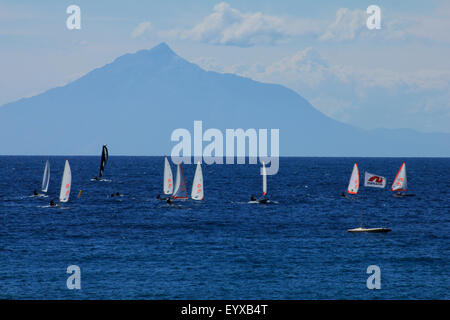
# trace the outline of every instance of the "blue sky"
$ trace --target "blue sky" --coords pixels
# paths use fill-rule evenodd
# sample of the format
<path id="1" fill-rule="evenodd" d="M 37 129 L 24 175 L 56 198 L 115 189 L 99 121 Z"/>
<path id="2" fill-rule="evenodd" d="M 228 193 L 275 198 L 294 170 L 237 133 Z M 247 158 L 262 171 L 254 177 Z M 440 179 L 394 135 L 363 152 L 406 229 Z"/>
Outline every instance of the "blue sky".
<path id="1" fill-rule="evenodd" d="M 446 1 L 251 1 L 19 1 L 0 1 L 0 105 L 70 82 L 95 68 L 110 62 L 120 55 L 151 47 L 163 41 L 167 43 L 181 56 L 209 70 L 235 73 L 264 82 L 280 83 L 298 92 L 324 113 L 335 119 L 361 127 L 410 128 L 426 132 L 450 132 L 450 61 L 450 4 Z M 365 25 L 366 9 L 371 4 L 378 4 L 382 11 L 381 30 L 368 30 Z M 66 9 L 71 3 L 81 7 L 81 30 L 67 30 L 65 23 L 67 18 Z"/>

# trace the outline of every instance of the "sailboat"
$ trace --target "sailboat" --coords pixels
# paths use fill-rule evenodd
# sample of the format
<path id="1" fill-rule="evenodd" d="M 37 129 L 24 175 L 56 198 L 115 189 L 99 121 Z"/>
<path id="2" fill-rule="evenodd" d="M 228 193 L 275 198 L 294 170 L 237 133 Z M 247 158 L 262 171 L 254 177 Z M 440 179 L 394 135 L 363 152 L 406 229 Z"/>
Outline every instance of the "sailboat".
<path id="1" fill-rule="evenodd" d="M 163 193 L 166 195 L 171 195 L 173 192 L 173 178 L 172 171 L 166 155 L 164 158 L 164 165 L 163 186 Z M 171 198 L 164 198 L 159 195 L 161 194 L 158 194 L 157 199 L 160 200 L 167 200 Z"/>
<path id="2" fill-rule="evenodd" d="M 194 200 L 203 200 L 204 198 L 204 193 L 203 176 L 200 161 L 198 161 L 194 177 L 191 194 L 191 198 Z"/>
<path id="3" fill-rule="evenodd" d="M 173 193 L 173 177 L 171 168 L 168 160 L 166 156 L 164 159 L 165 164 L 164 165 L 164 178 L 163 186 L 164 194 L 169 195 Z"/>
<path id="4" fill-rule="evenodd" d="M 267 195 L 267 173 L 265 163 L 266 162 L 262 161 L 263 166 L 262 169 L 262 197 L 261 199 L 257 199 L 252 195 L 249 203 L 257 203 L 266 204 L 270 202 L 270 200 L 264 197 Z"/>
<path id="5" fill-rule="evenodd" d="M 100 165 L 99 172 L 98 176 L 96 176 L 90 181 L 102 181 L 102 178 L 104 171 L 106 165 L 109 157 L 109 152 L 107 146 L 108 145 L 103 145 L 102 149 L 102 153 Z"/>
<path id="6" fill-rule="evenodd" d="M 65 164 L 61 186 L 59 200 L 60 202 L 64 203 L 69 201 L 72 179 L 71 171 L 69 163 L 69 162 L 66 158 Z"/>
<path id="7" fill-rule="evenodd" d="M 400 192 L 407 192 L 408 188 L 407 183 L 406 169 L 406 165 L 405 162 L 403 162 L 395 178 L 391 187 L 391 190 L 396 192 L 395 196 L 397 197 L 414 196 L 414 194 L 410 194 L 402 193 Z"/>
<path id="8" fill-rule="evenodd" d="M 359 190 L 359 170 L 356 162 L 355 162 L 352 173 L 347 190 L 348 193 L 353 194 L 357 194 Z M 346 231 L 351 232 L 363 232 L 380 233 L 387 232 L 391 231 L 391 229 L 385 228 L 364 228 L 363 225 L 364 212 L 362 210 L 361 215 L 361 223 L 359 228 L 349 229 Z M 371 177 L 376 175 L 371 175 L 366 173 L 366 181 L 370 179 Z M 381 177 L 379 178 L 383 178 L 385 177 Z"/>
<path id="9" fill-rule="evenodd" d="M 186 186 L 186 182 L 183 171 L 181 167 L 181 164 L 177 164 L 177 172 L 174 190 L 172 197 L 174 199 L 186 199 L 188 198 Z"/>
<path id="10" fill-rule="evenodd" d="M 347 191 L 349 194 L 357 194 L 359 189 L 359 171 L 357 163 L 355 162 L 349 182 L 348 186 Z"/>
<path id="11" fill-rule="evenodd" d="M 46 193 L 48 190 L 50 178 L 50 165 L 49 160 L 47 160 L 45 166 L 42 183 L 42 187 L 41 188 L 42 192 Z"/>

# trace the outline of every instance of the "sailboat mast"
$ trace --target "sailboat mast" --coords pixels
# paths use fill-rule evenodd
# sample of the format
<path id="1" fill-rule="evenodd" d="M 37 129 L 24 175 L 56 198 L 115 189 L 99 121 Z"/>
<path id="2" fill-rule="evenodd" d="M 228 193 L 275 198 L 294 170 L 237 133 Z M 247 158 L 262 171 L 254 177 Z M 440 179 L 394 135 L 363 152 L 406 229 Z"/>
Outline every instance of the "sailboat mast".
<path id="1" fill-rule="evenodd" d="M 363 225 L 364 211 L 364 195 L 362 192 L 361 197 L 362 201 L 360 202 L 362 203 L 361 220 L 360 226 L 362 229 Z"/>

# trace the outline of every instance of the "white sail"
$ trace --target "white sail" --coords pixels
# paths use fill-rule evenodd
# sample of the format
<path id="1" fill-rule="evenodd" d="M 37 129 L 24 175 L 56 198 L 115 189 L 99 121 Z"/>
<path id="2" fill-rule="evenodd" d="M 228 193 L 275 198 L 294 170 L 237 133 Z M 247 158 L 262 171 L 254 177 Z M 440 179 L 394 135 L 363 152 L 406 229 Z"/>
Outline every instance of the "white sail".
<path id="1" fill-rule="evenodd" d="M 44 171 L 42 184 L 42 188 L 41 188 L 43 192 L 47 192 L 48 190 L 50 178 L 50 164 L 48 160 L 46 162 Z"/>
<path id="2" fill-rule="evenodd" d="M 265 196 L 267 193 L 267 174 L 264 160 L 262 163 L 263 165 L 262 171 L 263 179 L 263 195 Z"/>
<path id="3" fill-rule="evenodd" d="M 175 199 L 187 199 L 187 194 L 185 178 L 180 164 L 178 164 L 177 167 L 177 174 L 176 179 L 173 196 L 171 196 Z"/>
<path id="4" fill-rule="evenodd" d="M 406 169 L 406 165 L 404 161 L 398 172 L 391 187 L 391 190 L 394 191 L 407 191 L 407 182 Z"/>
<path id="5" fill-rule="evenodd" d="M 60 202 L 67 202 L 69 199 L 72 179 L 70 166 L 68 161 L 66 158 L 65 164 L 61 187 L 59 199 Z"/>
<path id="6" fill-rule="evenodd" d="M 348 193 L 352 194 L 356 194 L 358 193 L 359 185 L 359 172 L 358 167 L 356 162 L 355 162 L 352 173 L 347 190 Z"/>
<path id="7" fill-rule="evenodd" d="M 204 193 L 203 176 L 200 161 L 198 161 L 194 177 L 191 195 L 191 198 L 195 200 L 203 200 L 204 198 Z"/>
<path id="8" fill-rule="evenodd" d="M 165 158 L 164 173 L 164 181 L 163 186 L 164 194 L 166 194 L 168 195 L 173 193 L 173 177 L 171 168 L 168 160 L 166 156 Z"/>

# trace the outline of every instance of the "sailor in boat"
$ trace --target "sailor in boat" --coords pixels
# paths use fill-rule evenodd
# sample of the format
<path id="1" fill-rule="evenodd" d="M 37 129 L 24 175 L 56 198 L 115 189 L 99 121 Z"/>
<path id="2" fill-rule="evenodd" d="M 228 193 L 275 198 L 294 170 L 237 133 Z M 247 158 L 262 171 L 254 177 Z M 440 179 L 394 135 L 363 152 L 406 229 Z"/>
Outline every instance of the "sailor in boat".
<path id="1" fill-rule="evenodd" d="M 170 204 L 174 204 L 173 203 L 170 198 L 167 198 L 166 200 L 167 204 L 172 205 Z"/>
<path id="2" fill-rule="evenodd" d="M 55 200 L 50 200 L 50 203 L 49 203 L 51 207 L 55 207 L 58 205 L 53 201 Z"/>
<path id="3" fill-rule="evenodd" d="M 33 195 L 36 196 L 38 195 L 38 193 L 36 189 L 33 191 Z"/>
<path id="4" fill-rule="evenodd" d="M 114 193 L 111 193 L 110 197 L 112 198 L 116 195 Z"/>
<path id="5" fill-rule="evenodd" d="M 98 181 L 100 179 L 96 176 L 94 176 L 93 179 L 94 180 Z"/>
<path id="6" fill-rule="evenodd" d="M 343 191 L 341 195 L 342 197 L 346 197 L 345 191 Z"/>
<path id="7" fill-rule="evenodd" d="M 249 199 L 253 202 L 257 202 L 262 204 L 266 204 L 268 203 L 268 199 L 259 199 L 261 200 L 256 199 L 254 195 L 251 195 L 251 199 Z"/>
<path id="8" fill-rule="evenodd" d="M 164 200 L 166 201 L 171 198 L 166 198 L 160 197 L 162 196 L 158 193 L 157 197 L 155 197 L 159 200 Z"/>
<path id="9" fill-rule="evenodd" d="M 115 195 L 118 197 L 120 197 L 122 195 L 118 192 L 117 191 Z"/>

